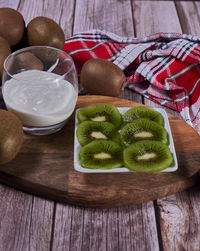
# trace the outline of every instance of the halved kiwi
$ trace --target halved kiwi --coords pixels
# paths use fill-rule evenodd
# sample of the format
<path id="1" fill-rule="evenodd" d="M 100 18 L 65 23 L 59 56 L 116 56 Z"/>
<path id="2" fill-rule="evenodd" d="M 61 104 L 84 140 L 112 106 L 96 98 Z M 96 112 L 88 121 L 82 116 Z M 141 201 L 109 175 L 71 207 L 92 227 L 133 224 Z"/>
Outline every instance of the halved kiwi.
<path id="1" fill-rule="evenodd" d="M 125 112 L 122 116 L 123 120 L 123 123 L 126 124 L 134 121 L 140 118 L 145 118 L 157 123 L 162 126 L 164 126 L 164 119 L 162 115 L 162 114 L 155 110 L 149 107 L 141 106 L 136 106 L 138 107 L 134 107 Z"/>
<path id="2" fill-rule="evenodd" d="M 165 128 L 159 125 L 155 122 L 151 121 L 147 119 L 138 119 L 133 122 L 129 123 L 122 128 L 120 132 L 120 137 L 122 142 L 125 147 L 129 145 L 138 141 L 145 140 L 155 140 L 163 142 L 161 143 L 169 144 L 168 135 L 168 134 Z"/>
<path id="3" fill-rule="evenodd" d="M 131 145 L 124 150 L 123 155 L 124 163 L 127 168 L 133 171 L 140 172 L 158 172 L 167 168 L 173 165 L 174 162 L 172 154 L 168 146 L 167 146 L 161 142 L 157 141 L 145 140 L 144 141 L 140 141 Z"/>
<path id="4" fill-rule="evenodd" d="M 121 115 L 116 106 L 110 103 L 95 103 L 97 104 L 93 104 L 80 109 L 77 114 L 77 118 L 80 123 L 84 121 L 88 121 L 88 120 L 100 122 L 109 122 L 113 124 L 118 129 L 122 122 L 122 118 Z"/>
<path id="5" fill-rule="evenodd" d="M 83 168 L 92 169 L 106 169 L 121 168 L 123 165 L 123 155 L 122 148 L 116 143 L 112 141 L 100 140 L 95 140 L 88 144 L 82 147 L 82 148 L 79 153 L 79 158 L 80 164 Z"/>
<path id="6" fill-rule="evenodd" d="M 81 146 L 83 146 L 89 143 L 94 140 L 113 140 L 117 137 L 116 134 L 118 134 L 118 133 L 115 127 L 112 123 L 106 122 L 87 121 L 83 121 L 85 122 L 80 123 L 78 127 L 76 132 L 77 138 Z"/>

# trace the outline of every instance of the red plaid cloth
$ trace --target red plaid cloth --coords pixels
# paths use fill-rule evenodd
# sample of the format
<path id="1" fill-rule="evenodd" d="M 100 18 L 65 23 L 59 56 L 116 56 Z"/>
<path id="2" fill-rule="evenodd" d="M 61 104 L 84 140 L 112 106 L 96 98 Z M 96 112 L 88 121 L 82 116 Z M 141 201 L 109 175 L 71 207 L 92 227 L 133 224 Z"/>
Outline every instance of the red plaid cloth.
<path id="1" fill-rule="evenodd" d="M 126 75 L 127 79 L 127 83 L 126 87 L 143 95 L 149 99 L 169 108 L 178 111 L 184 120 L 193 127 L 200 133 L 200 54 L 200 38 L 196 36 L 174 33 L 159 33 L 141 39 L 129 37 L 121 37 L 109 32 L 100 30 L 91 30 L 93 31 L 83 32 L 75 35 L 65 42 L 64 50 L 71 55 L 79 73 L 84 62 L 92 58 L 101 58 L 111 61 L 120 67 Z"/>

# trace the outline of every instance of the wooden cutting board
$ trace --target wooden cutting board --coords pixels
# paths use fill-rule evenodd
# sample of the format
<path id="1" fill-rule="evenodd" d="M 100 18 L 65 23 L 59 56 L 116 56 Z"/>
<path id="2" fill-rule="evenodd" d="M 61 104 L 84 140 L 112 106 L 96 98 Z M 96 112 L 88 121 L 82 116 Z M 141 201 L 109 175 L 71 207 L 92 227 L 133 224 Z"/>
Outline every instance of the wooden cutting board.
<path id="1" fill-rule="evenodd" d="M 39 196 L 57 201 L 92 207 L 115 207 L 140 203 L 166 196 L 188 188 L 195 184 L 199 181 L 200 159 L 200 138 L 196 131 L 183 121 L 173 116 L 168 114 L 178 160 L 179 169 L 175 172 L 171 173 L 157 173 L 153 174 L 137 173 L 119 173 L 93 174 L 81 173 L 74 170 L 73 162 L 74 138 L 74 114 L 66 125 L 60 132 L 46 136 L 34 136 L 26 134 L 24 137 L 24 142 L 21 151 L 14 160 L 6 164 L 0 166 L 0 182 L 8 185 Z M 77 107 L 82 107 L 93 103 L 102 102 L 110 102 L 118 106 L 128 106 L 133 107 L 141 104 L 130 101 L 117 98 L 100 96 L 82 96 L 78 98 Z"/>

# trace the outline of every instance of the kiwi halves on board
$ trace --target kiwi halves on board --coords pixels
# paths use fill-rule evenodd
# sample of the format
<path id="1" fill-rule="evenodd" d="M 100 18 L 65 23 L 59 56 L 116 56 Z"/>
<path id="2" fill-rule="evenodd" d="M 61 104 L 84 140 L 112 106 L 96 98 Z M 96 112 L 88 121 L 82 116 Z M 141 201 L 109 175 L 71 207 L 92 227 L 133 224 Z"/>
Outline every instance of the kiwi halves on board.
<path id="1" fill-rule="evenodd" d="M 112 141 L 102 140 L 96 140 L 82 147 L 81 151 L 79 153 L 79 158 L 80 164 L 83 168 L 92 169 L 108 169 L 121 168 L 123 165 L 123 155 L 122 148 L 116 143 Z"/>
<path id="2" fill-rule="evenodd" d="M 77 138 L 81 146 L 83 146 L 89 143 L 94 140 L 113 140 L 116 138 L 117 141 L 116 133 L 117 135 L 118 133 L 115 127 L 112 123 L 106 122 L 87 121 L 83 121 L 85 122 L 80 123 L 78 127 L 76 132 Z"/>
<path id="3" fill-rule="evenodd" d="M 131 145 L 124 150 L 123 155 L 124 163 L 127 168 L 133 171 L 140 172 L 158 172 L 170 167 L 174 165 L 174 160 L 171 152 L 168 146 L 162 143 L 163 142 L 148 140 L 143 140 L 145 141 L 140 141 Z"/>
<path id="4" fill-rule="evenodd" d="M 159 141 L 165 144 L 169 144 L 168 134 L 165 128 L 154 122 L 147 119 L 138 119 L 133 122 L 129 123 L 122 128 L 120 132 L 120 137 L 123 144 L 126 147 L 135 142 L 143 140 L 154 140 Z"/>
<path id="5" fill-rule="evenodd" d="M 116 106 L 110 103 L 96 103 L 98 104 L 93 104 L 80 109 L 77 114 L 77 118 L 80 123 L 88 120 L 100 122 L 109 122 L 113 124 L 116 128 L 119 128 L 122 122 L 122 118 L 121 115 Z"/>
<path id="6" fill-rule="evenodd" d="M 140 118 L 145 118 L 157 123 L 162 126 L 164 126 L 164 119 L 161 113 L 160 113 L 149 107 L 141 106 L 137 106 L 139 107 L 134 107 L 130 109 L 122 115 L 123 120 L 124 124 L 131 122 Z"/>

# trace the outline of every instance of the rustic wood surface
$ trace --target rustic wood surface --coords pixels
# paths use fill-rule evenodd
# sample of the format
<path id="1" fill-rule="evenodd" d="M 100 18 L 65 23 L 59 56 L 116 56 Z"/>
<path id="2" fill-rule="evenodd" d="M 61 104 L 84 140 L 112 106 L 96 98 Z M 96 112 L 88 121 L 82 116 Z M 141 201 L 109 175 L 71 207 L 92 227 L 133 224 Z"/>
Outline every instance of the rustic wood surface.
<path id="1" fill-rule="evenodd" d="M 96 250 L 139 250 L 168 250 L 181 250 L 200 251 L 200 245 L 200 202 L 200 185 L 185 191 L 160 199 L 137 205 L 120 208 L 104 209 L 95 209 L 72 206 L 42 199 L 19 191 L 0 184 L 0 250 L 18 251 L 39 250 L 43 251 L 50 250 Z M 72 0 L 0 0 L 0 7 L 9 7 L 19 10 L 25 18 L 26 24 L 35 16 L 43 15 L 52 18 L 60 24 L 65 32 L 66 38 L 76 32 L 95 28 L 104 29 L 126 36 L 143 36 L 161 31 L 165 32 L 172 31 L 200 35 L 200 1 L 150 1 L 124 0 L 118 1 Z M 135 93 L 126 90 L 121 97 L 137 102 L 159 107 L 157 104 L 150 102 Z M 180 116 L 167 108 L 166 111 L 176 116 Z"/>
<path id="2" fill-rule="evenodd" d="M 74 169 L 73 155 L 74 147 L 74 125 L 75 118 L 74 113 L 66 125 L 59 133 L 46 136 L 40 136 L 25 135 L 23 145 L 17 157 L 12 161 L 4 165 L 0 165 L 0 182 L 39 196 L 61 202 L 65 202 L 76 205 L 99 208 L 116 207 L 141 203 L 160 198 L 186 189 L 196 184 L 199 178 L 198 173 L 200 169 L 199 165 L 200 161 L 200 156 L 199 152 L 200 146 L 199 135 L 194 129 L 183 121 L 171 115 L 168 116 L 177 156 L 179 169 L 175 172 L 155 173 L 124 173 L 90 174 L 78 172 Z M 112 103 L 116 106 L 134 107 L 142 104 L 123 99 L 103 96 L 87 95 L 78 97 L 76 109 L 95 103 Z"/>

